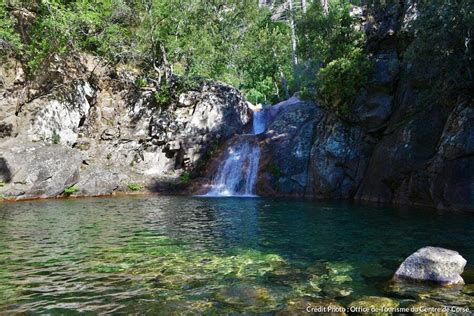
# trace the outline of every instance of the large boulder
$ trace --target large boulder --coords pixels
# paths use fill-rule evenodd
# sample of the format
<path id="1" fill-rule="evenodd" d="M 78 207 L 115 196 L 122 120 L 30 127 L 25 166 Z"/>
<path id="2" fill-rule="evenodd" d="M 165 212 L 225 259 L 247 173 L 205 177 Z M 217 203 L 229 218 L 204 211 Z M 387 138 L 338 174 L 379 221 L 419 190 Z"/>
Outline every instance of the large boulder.
<path id="1" fill-rule="evenodd" d="M 368 164 L 369 157 L 372 146 L 367 136 L 361 128 L 348 125 L 331 115 L 327 115 L 318 125 L 311 150 L 309 170 L 309 177 L 307 195 L 319 198 L 343 198 L 345 199 L 353 197 L 361 181 Z"/>
<path id="2" fill-rule="evenodd" d="M 65 189 L 77 183 L 79 176 L 80 168 L 83 162 L 83 157 L 80 152 L 62 145 L 52 145 L 41 143 L 32 143 L 11 139 L 0 143 L 0 164 L 2 177 L 5 184 L 0 189 L 0 194 L 9 199 L 24 199 L 57 197 L 63 194 Z"/>
<path id="3" fill-rule="evenodd" d="M 272 195 L 301 196 L 305 194 L 308 180 L 308 170 L 312 144 L 314 131 L 318 122 L 322 119 L 324 111 L 314 103 L 303 101 L 293 97 L 286 101 L 273 106 L 267 110 L 267 114 L 268 126 L 265 133 L 261 136 L 261 154 L 259 178 L 257 184 L 257 194 L 262 195 Z"/>
<path id="4" fill-rule="evenodd" d="M 442 285 L 448 285 L 465 284 L 461 276 L 461 275 L 467 262 L 459 253 L 455 251 L 437 247 L 424 247 L 411 255 L 403 262 L 396 272 L 394 278 L 398 280 L 427 281 L 436 283 Z"/>

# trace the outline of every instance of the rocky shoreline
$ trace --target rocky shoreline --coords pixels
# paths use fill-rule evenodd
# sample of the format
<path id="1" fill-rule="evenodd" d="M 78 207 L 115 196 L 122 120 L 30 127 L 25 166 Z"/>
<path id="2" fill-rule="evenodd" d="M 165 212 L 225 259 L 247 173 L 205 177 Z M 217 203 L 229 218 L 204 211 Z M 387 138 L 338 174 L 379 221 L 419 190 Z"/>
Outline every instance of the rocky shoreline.
<path id="1" fill-rule="evenodd" d="M 43 77 L 32 80 L 25 77 L 21 63 L 11 58 L 0 65 L 0 197 L 4 200 L 111 195 L 116 193 L 155 192 L 170 194 L 190 194 L 201 193 L 212 177 L 227 142 L 237 135 L 249 132 L 252 113 L 249 104 L 236 89 L 223 83 L 200 79 L 188 80 L 171 74 L 141 77 L 138 72 L 120 66 L 112 67 L 99 58 L 87 54 L 57 60 Z M 375 67 L 368 86 L 361 91 L 351 114 L 335 113 L 312 102 L 303 100 L 295 96 L 266 110 L 267 130 L 257 137 L 262 151 L 256 189 L 257 195 L 323 199 L 342 199 L 393 204 L 417 205 L 451 211 L 474 211 L 474 106 L 471 100 L 459 98 L 449 106 L 433 104 L 420 108 L 418 104 L 430 86 L 430 71 L 404 61 L 403 52 L 407 45 L 397 39 L 410 37 L 409 23 L 415 13 L 408 4 L 393 4 L 381 12 L 372 12 L 374 19 L 367 19 L 368 12 L 361 16 L 368 36 L 368 45 Z"/>

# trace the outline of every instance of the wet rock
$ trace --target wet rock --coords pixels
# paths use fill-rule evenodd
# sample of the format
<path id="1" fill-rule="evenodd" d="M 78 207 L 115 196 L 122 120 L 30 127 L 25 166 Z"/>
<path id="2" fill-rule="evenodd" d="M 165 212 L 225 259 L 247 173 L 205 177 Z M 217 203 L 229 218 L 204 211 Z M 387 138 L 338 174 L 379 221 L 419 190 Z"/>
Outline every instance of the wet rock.
<path id="1" fill-rule="evenodd" d="M 363 130 L 359 128 L 351 126 L 339 121 L 335 116 L 328 115 L 319 123 L 314 137 L 315 141 L 312 145 L 308 175 L 309 177 L 308 182 L 307 195 L 319 198 L 351 198 L 355 193 L 361 181 L 368 163 L 368 155 L 371 146 L 367 141 L 366 136 Z"/>
<path id="2" fill-rule="evenodd" d="M 341 298 L 346 297 L 352 294 L 353 290 L 348 286 L 339 284 L 327 283 L 323 286 L 322 290 L 325 296 L 331 298 Z"/>
<path id="3" fill-rule="evenodd" d="M 329 273 L 330 270 L 329 269 L 326 263 L 322 262 L 318 262 L 312 265 L 307 268 L 307 272 L 316 275 L 321 275 Z"/>
<path id="4" fill-rule="evenodd" d="M 397 308 L 400 304 L 395 300 L 385 297 L 371 296 L 367 296 L 359 299 L 349 304 L 348 307 L 349 311 L 356 314 L 371 315 L 390 315 L 393 313 L 388 310 Z"/>
<path id="5" fill-rule="evenodd" d="M 404 280 L 425 281 L 434 282 L 443 285 L 448 285 L 463 284 L 464 282 L 461 276 L 460 276 L 466 264 L 466 261 L 458 252 L 438 247 L 425 247 L 410 255 L 401 265 L 396 272 L 394 278 L 397 280 Z"/>
<path id="6" fill-rule="evenodd" d="M 295 282 L 298 282 L 306 280 L 310 277 L 310 274 L 303 271 L 297 268 L 285 267 L 281 268 L 276 269 L 268 276 L 271 281 L 274 282 L 286 285 L 288 285 Z"/>
<path id="7" fill-rule="evenodd" d="M 334 300 L 330 299 L 303 298 L 302 298 L 296 298 L 288 301 L 286 307 L 282 310 L 276 313 L 277 316 L 284 316 L 301 315 L 309 313 L 316 315 L 346 315 L 345 309 Z"/>
<path id="8" fill-rule="evenodd" d="M 469 295 L 474 296 L 474 284 L 467 284 L 469 285 L 465 285 L 462 290 L 463 293 Z"/>
<path id="9" fill-rule="evenodd" d="M 269 292 L 266 288 L 243 285 L 237 285 L 219 289 L 215 294 L 215 299 L 220 302 L 231 305 L 239 307 L 248 306 L 253 306 L 258 307 L 266 304 L 272 299 Z"/>
<path id="10" fill-rule="evenodd" d="M 288 100 L 273 106 L 268 110 L 267 119 L 269 124 L 266 131 L 262 136 L 261 147 L 260 171 L 256 189 L 258 195 L 274 195 L 301 196 L 305 194 L 308 177 L 308 168 L 314 131 L 316 124 L 320 121 L 324 111 L 319 107 L 313 103 L 300 100 L 296 97 L 293 97 Z"/>

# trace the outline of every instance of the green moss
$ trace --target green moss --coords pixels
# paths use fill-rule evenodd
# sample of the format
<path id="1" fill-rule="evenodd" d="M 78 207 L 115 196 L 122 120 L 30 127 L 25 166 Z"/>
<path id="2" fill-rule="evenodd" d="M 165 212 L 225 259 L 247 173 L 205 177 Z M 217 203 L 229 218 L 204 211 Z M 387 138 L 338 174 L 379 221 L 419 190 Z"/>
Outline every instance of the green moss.
<path id="1" fill-rule="evenodd" d="M 270 174 L 275 177 L 280 177 L 284 175 L 284 174 L 278 165 L 271 163 L 269 163 L 267 169 Z"/>
<path id="2" fill-rule="evenodd" d="M 184 184 L 188 184 L 190 182 L 191 178 L 191 176 L 189 172 L 183 172 L 185 173 L 181 174 L 180 179 L 180 183 Z"/>
<path id="3" fill-rule="evenodd" d="M 65 189 L 64 190 L 64 194 L 68 196 L 73 194 L 77 192 L 80 189 L 76 186 L 78 185 L 74 185 L 69 187 Z"/>
<path id="4" fill-rule="evenodd" d="M 142 184 L 134 183 L 129 183 L 128 185 L 128 189 L 135 192 L 136 191 L 140 191 L 144 189 L 142 188 L 144 188 Z"/>
<path id="5" fill-rule="evenodd" d="M 54 131 L 52 136 L 52 140 L 53 144 L 59 144 L 61 140 L 60 135 Z"/>

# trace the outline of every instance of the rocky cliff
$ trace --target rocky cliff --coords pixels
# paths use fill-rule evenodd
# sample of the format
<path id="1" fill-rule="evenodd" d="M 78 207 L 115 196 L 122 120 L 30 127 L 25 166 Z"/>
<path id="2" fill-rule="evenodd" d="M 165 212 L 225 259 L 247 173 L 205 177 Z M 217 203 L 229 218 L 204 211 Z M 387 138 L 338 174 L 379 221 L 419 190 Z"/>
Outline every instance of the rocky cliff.
<path id="1" fill-rule="evenodd" d="M 10 59 L 0 66 L 0 194 L 7 199 L 49 198 L 67 195 L 88 196 L 106 195 L 122 191 L 137 191 L 145 188 L 151 191 L 172 190 L 186 182 L 193 173 L 199 175 L 213 149 L 237 133 L 242 133 L 250 119 L 247 103 L 235 89 L 221 83 L 198 79 L 191 82 L 171 75 L 168 79 L 139 78 L 133 71 L 106 66 L 102 60 L 86 55 L 57 62 L 48 74 L 35 80 L 25 80 L 20 63 Z"/>
<path id="2" fill-rule="evenodd" d="M 249 131 L 251 115 L 248 105 L 236 89 L 221 83 L 199 79 L 191 81 L 170 75 L 166 78 L 141 78 L 132 70 L 109 66 L 102 60 L 86 55 L 57 61 L 42 78 L 26 80 L 20 63 L 11 59 L 0 65 L 0 196 L 12 200 L 66 196 L 94 196 L 147 189 L 151 191 L 201 193 L 223 157 L 223 150 L 234 135 Z M 430 82 L 437 72 L 425 65 L 410 64 L 403 55 L 413 36 L 410 24 L 417 14 L 415 1 L 403 1 L 387 5 L 383 10 L 353 10 L 359 15 L 368 37 L 368 47 L 375 66 L 368 85 L 359 94 L 350 114 L 337 114 L 312 102 L 293 97 L 266 110 L 267 130 L 257 138 L 262 150 L 256 192 L 263 196 L 286 196 L 328 199 L 351 199 L 375 202 L 420 205 L 456 211 L 474 209 L 474 111 L 472 99 L 456 97 L 446 104 L 442 102 L 420 102 L 430 91 Z M 193 185 L 186 186 L 190 178 Z"/>
<path id="3" fill-rule="evenodd" d="M 368 36 L 368 47 L 375 65 L 369 84 L 360 93 L 350 115 L 337 115 L 317 105 L 295 99 L 269 118 L 270 124 L 263 142 L 262 170 L 257 192 L 262 195 L 282 195 L 337 199 L 341 198 L 377 202 L 421 205 L 451 210 L 474 210 L 474 105 L 472 99 L 456 98 L 449 103 L 435 102 L 422 106 L 420 101 L 430 90 L 430 85 L 434 70 L 405 61 L 403 53 L 407 46 L 406 40 L 414 36 L 410 31 L 410 22 L 417 16 L 416 5 L 412 0 L 388 5 L 384 10 L 359 12 Z"/>

